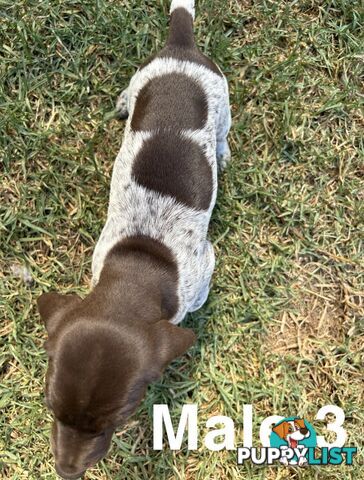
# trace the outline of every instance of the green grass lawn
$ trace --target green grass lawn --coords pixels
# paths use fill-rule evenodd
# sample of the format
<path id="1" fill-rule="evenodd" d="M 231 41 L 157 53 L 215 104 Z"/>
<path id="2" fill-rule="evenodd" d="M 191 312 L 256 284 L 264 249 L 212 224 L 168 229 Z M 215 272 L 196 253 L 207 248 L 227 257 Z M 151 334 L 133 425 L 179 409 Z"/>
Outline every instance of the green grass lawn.
<path id="1" fill-rule="evenodd" d="M 210 229 L 218 261 L 208 304 L 183 322 L 198 333 L 198 344 L 170 366 L 162 379 L 151 387 L 136 416 L 115 436 L 109 456 L 86 475 L 86 479 L 190 479 L 363 479 L 363 456 L 360 451 L 353 466 L 296 468 L 236 466 L 235 452 L 211 452 L 203 446 L 206 419 L 219 413 L 235 419 L 237 446 L 242 444 L 242 405 L 253 403 L 255 444 L 260 422 L 269 415 L 302 415 L 325 435 L 325 423 L 313 420 L 319 407 L 333 403 L 345 409 L 348 444 L 360 447 L 364 436 L 363 361 L 364 272 L 363 253 L 364 223 L 363 12 L 360 1 L 288 1 L 202 0 L 197 3 L 196 36 L 201 49 L 217 62 L 229 78 L 233 118 L 230 140 L 234 159 L 220 178 L 219 194 Z M 44 406 L 43 385 L 47 359 L 43 347 L 45 332 L 36 309 L 36 299 L 42 291 L 54 290 L 84 294 L 89 291 L 91 254 L 106 218 L 111 169 L 122 139 L 124 125 L 112 117 L 116 97 L 145 58 L 163 45 L 167 31 L 169 2 L 165 0 L 110 1 L 42 0 L 0 0 L 0 170 L 1 174 L 0 329 L 0 477 L 6 479 L 56 479 L 49 443 L 51 417 Z M 154 403 L 168 403 L 176 421 L 183 403 L 198 403 L 201 435 L 199 451 L 152 451 L 152 408 Z M 24 266 L 30 269 L 34 282 L 27 286 L 13 271 Z"/>

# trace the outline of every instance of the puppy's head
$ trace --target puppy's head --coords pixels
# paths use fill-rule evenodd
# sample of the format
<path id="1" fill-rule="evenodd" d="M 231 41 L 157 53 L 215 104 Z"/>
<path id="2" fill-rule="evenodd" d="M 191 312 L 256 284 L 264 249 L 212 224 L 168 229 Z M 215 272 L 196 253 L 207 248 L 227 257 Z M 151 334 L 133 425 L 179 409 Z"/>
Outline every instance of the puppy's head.
<path id="1" fill-rule="evenodd" d="M 304 419 L 296 419 L 292 421 L 285 421 L 278 424 L 273 427 L 271 431 L 275 432 L 281 439 L 286 440 L 290 447 L 295 448 L 300 440 L 307 438 L 310 434 L 305 424 Z"/>
<path id="2" fill-rule="evenodd" d="M 38 301 L 38 307 L 48 333 L 46 348 L 49 359 L 49 365 L 46 377 L 46 403 L 53 413 L 55 418 L 52 433 L 52 448 L 55 456 L 57 472 L 65 479 L 75 479 L 105 456 L 109 448 L 112 435 L 116 427 L 122 425 L 140 404 L 149 383 L 158 378 L 168 363 L 185 352 L 195 342 L 195 336 L 191 330 L 179 328 L 164 320 L 146 324 L 142 322 L 115 321 L 109 318 L 99 318 L 83 308 L 83 302 L 78 296 L 50 293 L 41 295 Z"/>

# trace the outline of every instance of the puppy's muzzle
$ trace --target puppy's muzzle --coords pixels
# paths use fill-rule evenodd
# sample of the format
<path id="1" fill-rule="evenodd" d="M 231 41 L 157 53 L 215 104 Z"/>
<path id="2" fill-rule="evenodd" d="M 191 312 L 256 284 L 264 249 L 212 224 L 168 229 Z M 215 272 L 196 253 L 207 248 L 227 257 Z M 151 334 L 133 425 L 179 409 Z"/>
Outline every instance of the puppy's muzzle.
<path id="1" fill-rule="evenodd" d="M 57 473 L 62 479 L 67 480 L 76 480 L 83 476 L 86 470 L 80 471 L 77 472 L 72 466 L 70 466 L 66 468 L 56 464 L 55 468 Z"/>

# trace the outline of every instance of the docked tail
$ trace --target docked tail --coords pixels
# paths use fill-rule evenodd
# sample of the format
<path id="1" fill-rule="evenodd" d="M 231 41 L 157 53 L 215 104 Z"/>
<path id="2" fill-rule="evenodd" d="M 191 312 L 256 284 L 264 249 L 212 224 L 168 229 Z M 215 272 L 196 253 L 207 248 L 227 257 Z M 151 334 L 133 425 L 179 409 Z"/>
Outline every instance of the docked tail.
<path id="1" fill-rule="evenodd" d="M 172 0 L 170 11 L 171 15 L 169 35 L 167 42 L 167 46 L 181 48 L 193 48 L 195 44 L 193 28 L 193 22 L 195 14 L 194 0 Z"/>

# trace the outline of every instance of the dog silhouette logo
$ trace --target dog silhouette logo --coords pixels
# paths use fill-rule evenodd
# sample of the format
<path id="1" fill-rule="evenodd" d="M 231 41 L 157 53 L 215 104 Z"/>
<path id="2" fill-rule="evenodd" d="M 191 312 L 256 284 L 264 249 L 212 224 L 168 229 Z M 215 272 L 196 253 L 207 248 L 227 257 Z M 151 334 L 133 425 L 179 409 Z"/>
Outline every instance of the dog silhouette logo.
<path id="1" fill-rule="evenodd" d="M 316 433 L 311 424 L 302 418 L 296 417 L 288 417 L 280 421 L 273 426 L 270 436 L 270 446 L 273 447 L 280 448 L 283 453 L 289 449 L 294 450 L 295 454 L 292 458 L 288 459 L 283 454 L 280 461 L 285 465 L 297 465 L 302 466 L 307 464 L 307 456 L 302 454 L 303 451 L 307 452 L 309 448 L 314 448 L 317 446 Z"/>

